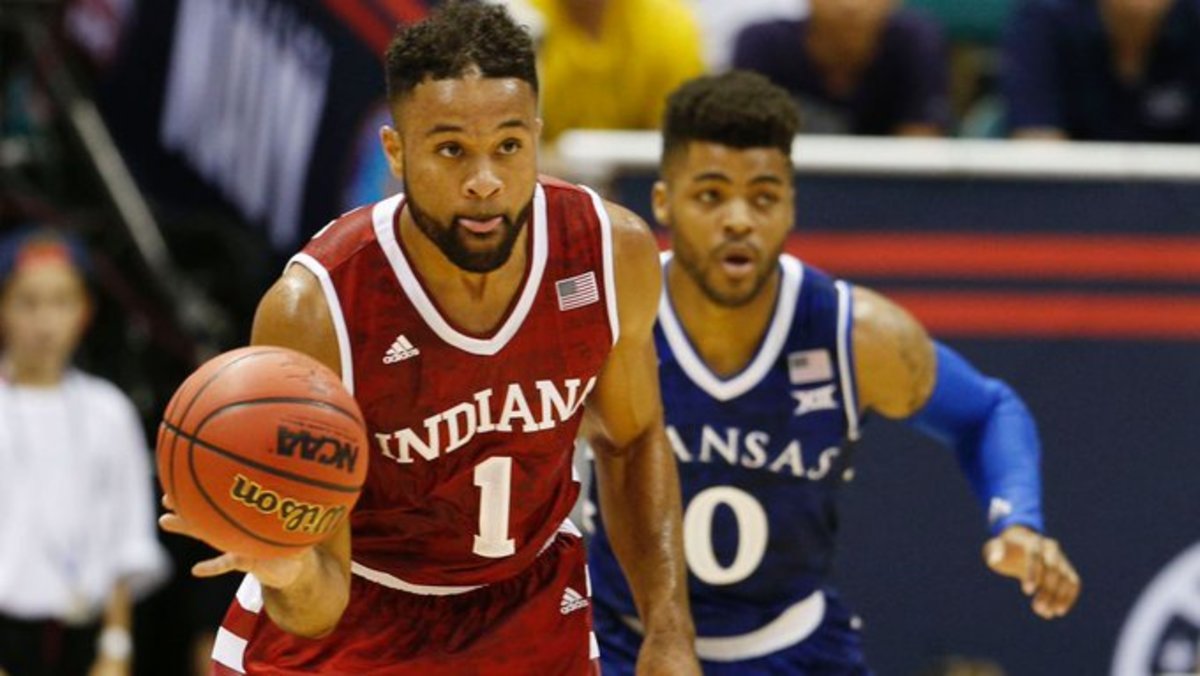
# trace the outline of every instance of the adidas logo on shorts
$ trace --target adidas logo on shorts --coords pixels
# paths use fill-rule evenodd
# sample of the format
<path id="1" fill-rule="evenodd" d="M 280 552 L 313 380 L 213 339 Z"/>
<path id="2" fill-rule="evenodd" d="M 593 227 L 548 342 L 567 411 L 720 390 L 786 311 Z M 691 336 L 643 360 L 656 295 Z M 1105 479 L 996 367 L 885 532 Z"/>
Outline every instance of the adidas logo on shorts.
<path id="1" fill-rule="evenodd" d="M 411 342 L 402 334 L 396 338 L 382 360 L 384 364 L 393 364 L 420 355 L 419 349 L 413 346 Z"/>
<path id="2" fill-rule="evenodd" d="M 588 607 L 590 603 L 589 599 L 583 596 L 571 587 L 567 587 L 564 592 L 561 604 L 560 610 L 563 615 Z"/>

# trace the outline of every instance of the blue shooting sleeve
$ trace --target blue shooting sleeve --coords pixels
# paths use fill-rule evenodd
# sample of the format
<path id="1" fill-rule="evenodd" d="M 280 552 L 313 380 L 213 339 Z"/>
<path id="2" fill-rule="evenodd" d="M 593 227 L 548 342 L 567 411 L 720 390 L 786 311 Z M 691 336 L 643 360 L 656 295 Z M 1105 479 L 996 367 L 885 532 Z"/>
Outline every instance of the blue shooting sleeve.
<path id="1" fill-rule="evenodd" d="M 997 534 L 1009 526 L 1019 524 L 1041 532 L 1044 526 L 1041 507 L 1040 442 L 1033 417 L 1019 396 L 1002 381 L 982 375 L 960 355 L 940 343 L 935 343 L 937 364 L 935 389 L 924 407 L 906 421 L 911 425 L 956 450 L 960 466 L 988 515 L 991 532 Z"/>

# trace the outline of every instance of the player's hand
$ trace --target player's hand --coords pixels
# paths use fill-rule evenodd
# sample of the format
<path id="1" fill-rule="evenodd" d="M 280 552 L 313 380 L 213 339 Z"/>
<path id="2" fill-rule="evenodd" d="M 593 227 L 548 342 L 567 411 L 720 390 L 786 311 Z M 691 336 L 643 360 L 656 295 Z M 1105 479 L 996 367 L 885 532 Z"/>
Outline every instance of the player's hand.
<path id="1" fill-rule="evenodd" d="M 272 558 L 258 558 L 228 552 L 193 565 L 192 574 L 198 577 L 213 577 L 232 572 L 252 573 L 263 586 L 282 589 L 290 586 L 320 564 L 316 551 L 309 546 L 293 556 Z M 162 503 L 167 512 L 159 518 L 159 525 L 165 531 L 203 541 L 203 537 L 189 526 L 186 520 L 174 511 L 174 506 L 168 497 L 164 496 Z"/>
<path id="2" fill-rule="evenodd" d="M 694 641 L 689 635 L 673 633 L 648 633 L 644 639 L 638 657 L 636 672 L 637 676 L 701 676 L 701 671 L 695 654 Z"/>
<path id="3" fill-rule="evenodd" d="M 1033 597 L 1032 608 L 1042 618 L 1051 619 L 1063 616 L 1072 608 L 1080 592 L 1080 578 L 1056 540 L 1038 534 L 1025 526 L 1010 526 L 999 535 L 986 543 L 983 550 L 984 559 L 990 569 L 1001 575 L 1020 580 L 1022 589 L 1025 594 Z"/>

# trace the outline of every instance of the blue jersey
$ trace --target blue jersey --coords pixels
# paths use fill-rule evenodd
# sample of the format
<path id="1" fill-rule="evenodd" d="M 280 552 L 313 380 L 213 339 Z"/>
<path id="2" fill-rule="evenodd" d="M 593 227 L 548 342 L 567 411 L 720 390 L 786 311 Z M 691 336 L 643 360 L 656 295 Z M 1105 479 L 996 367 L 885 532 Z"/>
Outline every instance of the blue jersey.
<path id="1" fill-rule="evenodd" d="M 858 412 L 853 375 L 851 287 L 786 255 L 779 260 L 782 274 L 774 315 L 756 353 L 742 372 L 725 379 L 713 374 L 694 350 L 665 293 L 655 331 L 668 436 L 678 461 L 683 498 L 685 546 L 691 604 L 699 638 L 748 635 L 778 619 L 824 586 L 831 570 L 837 526 L 836 502 L 841 485 L 851 477 L 849 448 L 858 435 Z M 589 563 L 599 612 L 636 618 L 633 600 L 597 514 Z"/>

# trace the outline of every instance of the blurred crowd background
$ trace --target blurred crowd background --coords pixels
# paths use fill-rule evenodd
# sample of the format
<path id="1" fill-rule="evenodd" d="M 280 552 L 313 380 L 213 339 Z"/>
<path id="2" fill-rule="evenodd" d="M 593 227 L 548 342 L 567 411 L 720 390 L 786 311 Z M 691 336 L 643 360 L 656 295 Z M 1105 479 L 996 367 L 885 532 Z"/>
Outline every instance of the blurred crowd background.
<path id="1" fill-rule="evenodd" d="M 862 458 L 867 477 L 847 508 L 847 592 L 868 619 L 868 648 L 882 673 L 1101 673 L 1110 666 L 1123 621 L 1156 573 L 1195 540 L 1197 503 L 1189 499 L 1200 385 L 1194 342 L 1200 334 L 1200 146 L 1189 156 L 1185 145 L 1200 141 L 1200 0 L 513 0 L 507 4 L 532 32 L 539 49 L 546 169 L 573 177 L 588 174 L 556 146 L 572 130 L 654 130 L 667 93 L 693 75 L 732 68 L 757 70 L 794 94 L 807 135 L 874 137 L 925 137 L 1076 146 L 1078 141 L 1169 144 L 1175 175 L 1073 182 L 1066 177 L 1009 181 L 893 176 L 864 157 L 854 174 L 801 177 L 796 254 L 892 290 L 985 367 L 1027 390 L 1048 436 L 1048 505 L 1056 533 L 1081 560 L 1085 603 L 1057 627 L 1040 626 L 984 578 L 975 548 L 982 536 L 968 496 L 946 460 L 901 433 Z M 256 301 L 302 241 L 338 214 L 398 190 L 378 146 L 378 129 L 389 122 L 380 57 L 396 26 L 417 21 L 438 3 L 419 0 L 0 0 L 0 237 L 34 225 L 70 233 L 86 245 L 93 312 L 75 363 L 117 385 L 134 402 L 149 440 L 174 387 L 204 358 L 245 342 Z M 134 616 L 134 670 L 140 674 L 193 674 L 238 580 L 196 581 L 186 571 L 205 551 L 181 539 L 159 536 L 173 566 L 165 581 L 139 597 Z M 1145 671 L 1196 673 L 1200 665 L 1200 602 L 1158 621 Z M 644 167 L 600 186 L 643 210 L 653 169 Z M 1043 303 L 1059 319 L 1026 331 L 1003 329 Z M 906 265 L 893 244 L 908 236 L 933 247 Z M 980 308 L 979 299 L 992 303 L 983 324 L 967 325 L 945 315 Z M 1097 261 L 1078 275 L 1059 273 L 1057 262 Z M 993 618 L 972 594 L 981 585 L 998 606 Z M 1114 293 L 1130 315 L 1104 323 Z M 946 288 L 978 294 L 947 304 Z M 944 558 L 937 543 L 952 542 L 957 554 Z M 901 145 L 901 155 L 931 147 Z M 933 540 L 922 545 L 914 523 Z"/>

